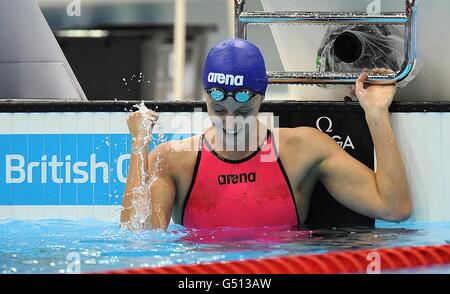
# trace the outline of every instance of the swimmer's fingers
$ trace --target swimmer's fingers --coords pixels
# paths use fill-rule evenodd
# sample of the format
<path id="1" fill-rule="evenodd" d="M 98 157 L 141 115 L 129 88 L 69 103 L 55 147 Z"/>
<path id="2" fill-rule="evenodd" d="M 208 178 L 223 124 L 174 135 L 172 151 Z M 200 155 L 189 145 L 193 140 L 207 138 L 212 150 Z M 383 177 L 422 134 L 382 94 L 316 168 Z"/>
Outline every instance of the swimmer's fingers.
<path id="1" fill-rule="evenodd" d="M 141 142 L 145 144 L 150 140 L 149 135 L 151 134 L 156 123 L 159 118 L 159 114 L 153 111 L 147 109 L 143 111 L 137 111 L 130 114 L 127 119 L 127 123 L 133 140 Z"/>
<path id="2" fill-rule="evenodd" d="M 367 80 L 368 78 L 368 74 L 369 70 L 365 68 L 362 72 L 357 81 L 356 80 L 356 84 L 355 93 L 359 93 L 364 90 L 364 84 Z"/>
<path id="3" fill-rule="evenodd" d="M 132 120 L 137 122 L 135 123 L 140 123 L 150 121 L 154 123 L 159 119 L 159 114 L 151 110 L 147 109 L 143 111 L 136 111 L 132 113 L 128 116 L 128 120 Z"/>
<path id="4" fill-rule="evenodd" d="M 384 68 L 376 68 L 371 71 L 371 72 L 375 74 L 389 74 L 394 72 L 390 69 Z"/>
<path id="5" fill-rule="evenodd" d="M 368 79 L 368 77 L 369 73 L 379 75 L 385 74 L 389 74 L 394 73 L 391 69 L 383 68 L 375 68 L 369 71 L 367 68 L 363 69 L 363 70 L 356 83 L 356 93 L 360 92 L 365 89 L 364 86 Z"/>
<path id="6" fill-rule="evenodd" d="M 152 134 L 154 128 L 159 117 L 159 114 L 156 113 L 150 110 L 146 110 L 141 113 L 138 122 L 140 133 L 139 137 L 147 137 Z"/>
<path id="7" fill-rule="evenodd" d="M 159 118 L 159 114 L 151 110 L 147 109 L 144 114 L 146 120 L 147 119 L 148 119 L 155 123 L 156 123 L 156 122 Z"/>
<path id="8" fill-rule="evenodd" d="M 351 95 L 355 95 L 355 87 L 353 86 L 348 86 L 348 88 L 350 92 Z"/>

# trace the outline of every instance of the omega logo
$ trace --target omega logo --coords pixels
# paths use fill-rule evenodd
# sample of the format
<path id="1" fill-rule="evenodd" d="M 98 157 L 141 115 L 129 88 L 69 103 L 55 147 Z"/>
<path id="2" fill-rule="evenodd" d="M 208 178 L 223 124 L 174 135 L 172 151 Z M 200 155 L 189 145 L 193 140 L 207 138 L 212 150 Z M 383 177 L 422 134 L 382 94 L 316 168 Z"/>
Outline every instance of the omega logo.
<path id="1" fill-rule="evenodd" d="M 316 122 L 316 125 L 317 129 L 318 129 L 324 133 L 325 133 L 329 134 L 333 132 L 333 124 L 332 120 L 328 117 L 327 116 L 323 116 L 319 118 L 318 118 Z M 348 146 L 349 147 L 354 150 L 355 150 L 354 144 L 353 143 L 349 135 L 346 136 L 345 141 L 341 136 L 337 135 L 335 135 L 331 137 L 345 150 Z M 323 121 L 322 126 L 327 126 L 326 128 L 322 128 L 321 126 L 321 121 Z"/>

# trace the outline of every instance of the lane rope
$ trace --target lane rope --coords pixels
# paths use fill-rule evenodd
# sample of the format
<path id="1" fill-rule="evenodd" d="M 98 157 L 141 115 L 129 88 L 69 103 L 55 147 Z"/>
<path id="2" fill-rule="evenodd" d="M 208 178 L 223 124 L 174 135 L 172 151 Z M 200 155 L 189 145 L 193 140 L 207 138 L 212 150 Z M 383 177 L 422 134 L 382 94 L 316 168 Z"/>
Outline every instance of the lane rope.
<path id="1" fill-rule="evenodd" d="M 381 272 L 391 270 L 409 269 L 450 264 L 450 245 L 434 246 L 404 247 L 332 252 L 321 254 L 317 254 L 290 256 L 285 256 L 260 259 L 252 259 L 240 261 L 233 261 L 188 265 L 181 265 L 147 268 L 126 269 L 113 271 L 101 272 L 103 274 L 332 274 L 355 273 L 366 273 L 372 262 L 379 257 Z"/>

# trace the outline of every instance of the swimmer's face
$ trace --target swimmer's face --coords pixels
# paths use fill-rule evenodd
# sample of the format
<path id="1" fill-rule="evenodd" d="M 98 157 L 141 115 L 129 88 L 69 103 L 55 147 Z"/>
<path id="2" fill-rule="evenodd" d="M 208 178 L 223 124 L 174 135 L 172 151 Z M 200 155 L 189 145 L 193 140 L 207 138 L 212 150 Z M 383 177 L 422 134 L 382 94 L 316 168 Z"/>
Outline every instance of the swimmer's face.
<path id="1" fill-rule="evenodd" d="M 221 123 L 220 129 L 229 135 L 235 135 L 244 129 L 242 121 L 248 122 L 256 119 L 258 113 L 262 102 L 264 100 L 264 96 L 258 94 L 247 102 L 245 103 L 239 103 L 230 97 L 222 101 L 218 102 L 211 99 L 207 93 L 205 92 L 204 96 L 206 100 L 208 113 L 213 123 L 217 127 L 219 127 L 217 122 Z"/>

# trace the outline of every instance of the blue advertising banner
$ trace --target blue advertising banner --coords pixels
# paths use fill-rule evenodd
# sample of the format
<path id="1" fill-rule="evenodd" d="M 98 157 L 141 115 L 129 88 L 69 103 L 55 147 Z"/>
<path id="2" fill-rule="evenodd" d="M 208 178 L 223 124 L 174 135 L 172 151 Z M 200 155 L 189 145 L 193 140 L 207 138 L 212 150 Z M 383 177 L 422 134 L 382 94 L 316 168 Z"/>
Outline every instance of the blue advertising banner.
<path id="1" fill-rule="evenodd" d="M 0 139 L 0 200 L 0 205 L 121 205 L 129 165 L 131 140 L 128 134 L 1 134 Z M 180 134 L 166 133 L 161 137 L 155 133 L 153 142 L 149 148 L 149 153 L 158 143 L 176 139 L 182 139 L 192 136 L 192 134 Z"/>

